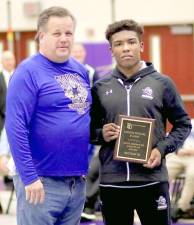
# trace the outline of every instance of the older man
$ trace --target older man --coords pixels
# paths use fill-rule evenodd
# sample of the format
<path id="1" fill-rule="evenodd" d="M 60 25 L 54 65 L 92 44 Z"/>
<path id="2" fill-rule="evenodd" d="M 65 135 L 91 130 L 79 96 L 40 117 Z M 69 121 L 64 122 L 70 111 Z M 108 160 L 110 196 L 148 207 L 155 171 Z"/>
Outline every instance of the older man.
<path id="1" fill-rule="evenodd" d="M 60 7 L 52 7 L 43 11 L 40 15 L 38 21 L 37 39 L 39 43 L 39 53 L 27 59 L 19 65 L 12 77 L 8 91 L 6 111 L 6 128 L 11 150 L 18 174 L 14 178 L 14 184 L 16 189 L 18 209 L 17 215 L 18 225 L 24 224 L 27 225 L 78 225 L 85 200 L 85 177 L 88 167 L 88 158 L 89 125 L 90 119 L 89 115 L 91 99 L 88 75 L 85 67 L 70 57 L 70 54 L 73 43 L 75 27 L 75 18 L 67 9 Z"/>

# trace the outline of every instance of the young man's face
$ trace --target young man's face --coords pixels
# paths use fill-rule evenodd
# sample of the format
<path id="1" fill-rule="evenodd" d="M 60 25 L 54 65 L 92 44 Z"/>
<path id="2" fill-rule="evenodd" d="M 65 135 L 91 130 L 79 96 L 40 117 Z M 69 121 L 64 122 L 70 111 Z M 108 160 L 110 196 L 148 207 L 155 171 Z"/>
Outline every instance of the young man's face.
<path id="1" fill-rule="evenodd" d="M 124 70 L 131 70 L 136 67 L 141 59 L 141 52 L 143 52 L 143 42 L 139 41 L 138 37 L 136 32 L 132 31 L 125 30 L 116 33 L 112 35 L 111 40 L 111 46 L 112 56 L 115 58 L 118 68 L 120 68 Z"/>
<path id="2" fill-rule="evenodd" d="M 71 52 L 71 50 L 73 43 L 75 26 L 74 22 L 71 17 L 50 17 L 44 30 L 40 32 L 39 44 L 40 46 L 40 52 L 46 57 L 52 61 L 61 63 L 62 62 L 66 61 L 69 57 Z"/>

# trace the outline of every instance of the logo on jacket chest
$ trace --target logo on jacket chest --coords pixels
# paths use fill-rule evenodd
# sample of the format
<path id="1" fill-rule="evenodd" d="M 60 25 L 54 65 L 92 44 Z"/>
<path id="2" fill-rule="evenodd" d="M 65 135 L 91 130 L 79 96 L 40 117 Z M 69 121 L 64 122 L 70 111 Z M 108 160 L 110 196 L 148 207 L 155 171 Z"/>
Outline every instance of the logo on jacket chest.
<path id="1" fill-rule="evenodd" d="M 141 94 L 142 98 L 152 100 L 154 98 L 153 95 L 153 90 L 149 87 L 145 87 L 147 88 L 142 89 L 142 96 Z"/>
<path id="2" fill-rule="evenodd" d="M 110 89 L 105 91 L 105 95 L 109 95 L 113 93 L 113 91 L 114 90 Z"/>

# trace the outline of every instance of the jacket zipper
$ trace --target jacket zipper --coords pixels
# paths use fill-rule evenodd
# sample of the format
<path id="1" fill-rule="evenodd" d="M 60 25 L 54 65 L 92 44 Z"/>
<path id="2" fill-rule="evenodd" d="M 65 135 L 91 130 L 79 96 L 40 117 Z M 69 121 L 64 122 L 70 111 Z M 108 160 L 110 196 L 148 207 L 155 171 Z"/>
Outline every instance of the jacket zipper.
<path id="1" fill-rule="evenodd" d="M 130 93 L 133 86 L 139 79 L 140 81 L 140 78 L 137 78 L 133 83 L 129 85 L 125 85 L 125 88 L 127 92 L 127 116 L 130 116 L 131 112 L 130 111 Z M 129 181 L 130 179 L 130 173 L 129 162 L 126 162 L 127 172 L 127 176 L 126 181 Z"/>
<path id="2" fill-rule="evenodd" d="M 127 116 L 130 116 L 130 92 L 133 85 L 132 83 L 131 85 L 127 86 L 126 84 L 125 88 L 127 92 Z"/>

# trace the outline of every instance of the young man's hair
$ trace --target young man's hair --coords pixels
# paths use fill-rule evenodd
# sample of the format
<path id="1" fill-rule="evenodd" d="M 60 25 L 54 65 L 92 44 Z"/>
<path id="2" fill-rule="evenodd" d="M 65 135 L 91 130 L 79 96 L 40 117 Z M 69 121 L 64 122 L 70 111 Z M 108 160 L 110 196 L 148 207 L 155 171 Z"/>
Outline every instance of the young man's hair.
<path id="1" fill-rule="evenodd" d="M 106 32 L 105 31 L 106 38 L 109 42 L 111 45 L 111 41 L 112 35 L 113 35 L 118 32 L 126 30 L 131 31 L 132 31 L 136 32 L 139 40 L 142 41 L 142 37 L 144 32 L 143 27 L 133 20 L 120 20 L 122 21 L 118 21 L 113 23 L 109 25 L 108 26 Z"/>
<path id="2" fill-rule="evenodd" d="M 75 25 L 76 23 L 75 17 L 71 14 L 71 12 L 65 8 L 56 6 L 52 7 L 51 7 L 44 10 L 39 16 L 37 24 L 37 33 L 35 37 L 35 40 L 38 41 L 39 37 L 39 32 L 44 29 L 47 24 L 50 17 L 70 17 L 73 21 Z"/>

